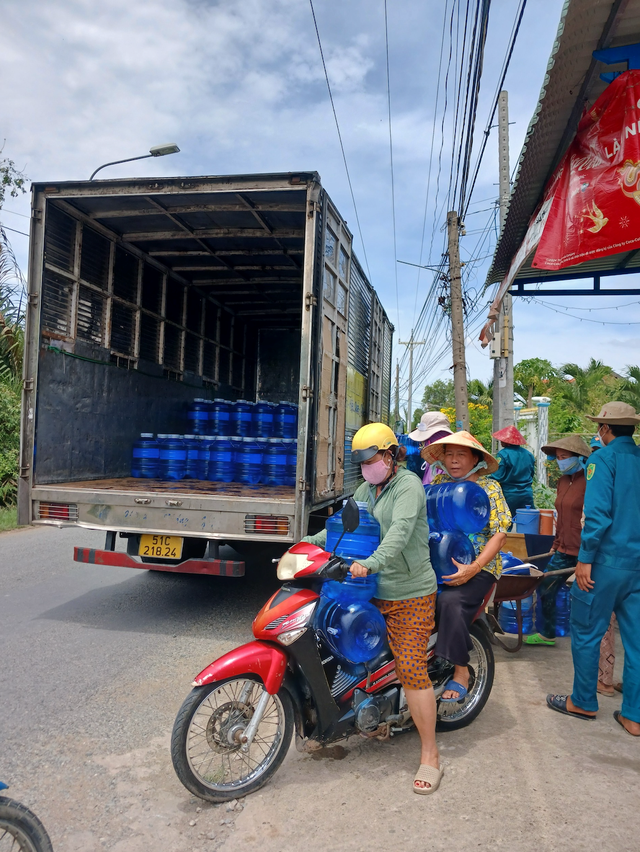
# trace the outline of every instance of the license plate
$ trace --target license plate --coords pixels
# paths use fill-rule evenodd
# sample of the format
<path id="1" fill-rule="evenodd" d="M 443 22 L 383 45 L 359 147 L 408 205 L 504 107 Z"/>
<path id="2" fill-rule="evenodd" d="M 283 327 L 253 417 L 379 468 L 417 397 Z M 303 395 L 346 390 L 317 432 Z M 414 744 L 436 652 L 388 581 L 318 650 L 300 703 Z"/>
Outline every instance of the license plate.
<path id="1" fill-rule="evenodd" d="M 141 535 L 139 547 L 139 556 L 162 558 L 180 559 L 182 555 L 183 541 L 182 537 L 162 535 Z"/>

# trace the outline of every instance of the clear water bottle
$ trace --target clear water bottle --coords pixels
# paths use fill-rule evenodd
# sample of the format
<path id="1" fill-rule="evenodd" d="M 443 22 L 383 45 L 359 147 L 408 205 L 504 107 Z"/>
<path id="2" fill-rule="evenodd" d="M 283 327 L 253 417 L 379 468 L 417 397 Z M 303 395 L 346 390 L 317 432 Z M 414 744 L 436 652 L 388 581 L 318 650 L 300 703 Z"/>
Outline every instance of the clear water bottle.
<path id="1" fill-rule="evenodd" d="M 187 415 L 188 429 L 190 434 L 199 435 L 207 434 L 208 430 L 209 408 L 209 402 L 201 398 L 196 398 L 188 407 Z"/>
<path id="2" fill-rule="evenodd" d="M 429 547 L 432 566 L 440 584 L 443 576 L 449 576 L 456 573 L 458 569 L 453 563 L 452 559 L 464 564 L 471 564 L 475 558 L 475 550 L 467 535 L 457 530 L 443 530 L 429 533 Z"/>
<path id="3" fill-rule="evenodd" d="M 159 454 L 159 444 L 154 438 L 153 433 L 141 433 L 140 440 L 135 442 L 133 446 L 131 473 L 134 478 L 158 478 Z"/>
<path id="4" fill-rule="evenodd" d="M 212 438 L 208 455 L 209 461 L 207 478 L 212 481 L 221 482 L 233 482 L 235 479 L 236 467 L 234 459 L 234 449 L 231 439 L 227 436 L 217 436 Z"/>
<path id="5" fill-rule="evenodd" d="M 227 436 L 230 432 L 231 403 L 219 398 L 215 398 L 209 405 L 208 419 L 209 425 L 209 434 L 216 436 Z"/>
<path id="6" fill-rule="evenodd" d="M 160 443 L 159 448 L 159 478 L 166 480 L 180 480 L 185 478 L 187 449 L 181 435 L 167 434 Z"/>
<path id="7" fill-rule="evenodd" d="M 254 405 L 252 413 L 252 436 L 262 438 L 269 438 L 273 436 L 274 432 L 274 418 L 275 406 L 271 403 L 264 401 L 259 401 Z"/>
<path id="8" fill-rule="evenodd" d="M 316 619 L 316 627 L 335 655 L 352 663 L 365 663 L 377 656 L 384 647 L 386 635 L 386 626 L 384 618 L 378 609 L 372 604 L 367 602 L 339 603 L 322 595 Z"/>
<path id="9" fill-rule="evenodd" d="M 254 403 L 244 400 L 239 400 L 232 405 L 230 412 L 230 425 L 232 433 L 236 436 L 241 437 L 250 437 L 252 429 L 252 414 Z"/>
<path id="10" fill-rule="evenodd" d="M 283 442 L 277 438 L 271 438 L 267 440 L 263 456 L 263 482 L 268 485 L 277 486 L 281 486 L 286 484 L 287 476 L 287 448 Z"/>
<path id="11" fill-rule="evenodd" d="M 298 405 L 284 401 L 280 401 L 275 411 L 274 432 L 274 437 L 289 438 L 297 438 L 297 425 Z"/>
<path id="12" fill-rule="evenodd" d="M 368 511 L 368 506 L 366 502 L 358 502 L 360 521 L 358 528 L 352 533 L 343 534 L 342 519 L 342 509 L 328 519 L 326 524 L 327 536 L 325 548 L 328 552 L 333 552 L 341 536 L 342 538 L 335 553 L 348 562 L 355 560 L 367 558 L 376 550 L 380 543 L 380 526 L 378 522 Z"/>
<path id="13" fill-rule="evenodd" d="M 285 486 L 295 487 L 296 481 L 297 455 L 297 441 L 284 438 L 281 443 L 285 446 L 287 457 L 287 461 L 285 471 Z"/>
<path id="14" fill-rule="evenodd" d="M 235 481 L 243 483 L 255 485 L 260 483 L 262 479 L 262 449 L 259 443 L 252 437 L 243 437 L 241 446 L 241 450 L 235 453 L 236 471 L 236 477 Z"/>
<path id="15" fill-rule="evenodd" d="M 465 533 L 475 533 L 480 531 L 488 524 L 490 516 L 490 505 L 488 496 L 480 486 L 472 482 L 464 481 L 425 486 L 428 520 L 430 531 L 458 530 Z"/>
<path id="16" fill-rule="evenodd" d="M 512 601 L 508 601 L 500 604 L 498 614 L 498 621 L 503 630 L 507 633 L 518 634 L 517 613 L 516 602 Z M 528 634 L 533 632 L 534 618 L 534 612 L 533 595 L 521 600 L 522 622 L 523 634 Z"/>

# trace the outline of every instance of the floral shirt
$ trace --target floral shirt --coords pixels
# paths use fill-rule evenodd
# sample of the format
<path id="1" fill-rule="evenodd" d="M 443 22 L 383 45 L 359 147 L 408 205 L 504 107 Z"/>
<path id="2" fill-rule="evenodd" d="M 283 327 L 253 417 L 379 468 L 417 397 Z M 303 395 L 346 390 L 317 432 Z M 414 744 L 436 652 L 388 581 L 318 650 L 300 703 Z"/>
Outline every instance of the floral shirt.
<path id="1" fill-rule="evenodd" d="M 488 476 L 480 476 L 476 482 L 487 494 L 490 504 L 490 515 L 489 522 L 481 532 L 469 535 L 477 557 L 491 537 L 499 532 L 508 533 L 512 523 L 512 518 L 500 485 L 497 481 Z M 502 560 L 499 552 L 496 557 L 482 569 L 499 578 L 502 571 Z M 434 485 L 454 481 L 446 472 L 435 475 L 431 483 Z"/>

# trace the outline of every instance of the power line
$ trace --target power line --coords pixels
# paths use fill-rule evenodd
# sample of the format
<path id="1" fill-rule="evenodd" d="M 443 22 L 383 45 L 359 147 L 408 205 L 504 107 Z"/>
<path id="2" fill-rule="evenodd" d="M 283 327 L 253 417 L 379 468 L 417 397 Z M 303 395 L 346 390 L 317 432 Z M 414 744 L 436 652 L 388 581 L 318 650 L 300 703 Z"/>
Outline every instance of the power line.
<path id="1" fill-rule="evenodd" d="M 390 164 L 391 184 L 392 220 L 394 259 L 395 287 L 396 293 L 398 337 L 400 337 L 400 320 L 399 297 L 397 255 L 396 213 L 395 200 L 395 183 L 394 176 L 393 143 L 391 109 L 390 72 L 388 26 L 388 19 L 387 0 L 384 0 L 384 18 L 387 90 Z"/>
<path id="2" fill-rule="evenodd" d="M 25 232 L 19 231 L 3 224 L 3 225 L 0 226 L 6 230 L 29 237 L 29 234 Z"/>
<path id="3" fill-rule="evenodd" d="M 317 21 L 315 11 L 313 4 L 313 0 L 309 0 L 323 68 L 330 101 L 335 123 L 348 183 L 353 205 L 359 234 L 362 245 L 364 258 L 367 269 L 370 282 L 372 278 L 370 271 L 367 255 L 352 183 L 343 142 L 336 110 L 329 79 Z"/>

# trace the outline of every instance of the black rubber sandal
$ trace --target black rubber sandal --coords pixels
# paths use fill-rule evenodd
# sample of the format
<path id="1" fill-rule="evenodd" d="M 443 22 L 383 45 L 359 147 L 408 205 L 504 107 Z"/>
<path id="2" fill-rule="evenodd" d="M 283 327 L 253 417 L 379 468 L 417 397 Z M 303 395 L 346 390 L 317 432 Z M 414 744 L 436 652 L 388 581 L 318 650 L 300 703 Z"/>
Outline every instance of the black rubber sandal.
<path id="1" fill-rule="evenodd" d="M 571 711 L 567 709 L 567 703 L 568 695 L 560 695 L 548 694 L 546 700 L 548 707 L 560 713 L 577 718 L 592 721 L 597 717 L 582 713 Z"/>
<path id="2" fill-rule="evenodd" d="M 626 728 L 621 720 L 621 711 L 617 710 L 612 714 L 614 718 L 629 735 L 635 737 L 640 737 L 640 734 L 633 734 Z"/>

